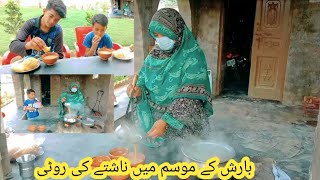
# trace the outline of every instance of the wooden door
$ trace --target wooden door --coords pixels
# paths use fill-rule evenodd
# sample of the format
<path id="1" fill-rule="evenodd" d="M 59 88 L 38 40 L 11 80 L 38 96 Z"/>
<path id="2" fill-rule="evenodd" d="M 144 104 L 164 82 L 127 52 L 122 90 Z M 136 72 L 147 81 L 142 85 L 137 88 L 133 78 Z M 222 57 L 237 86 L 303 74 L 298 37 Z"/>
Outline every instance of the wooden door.
<path id="1" fill-rule="evenodd" d="M 283 92 L 288 52 L 289 27 L 290 11 L 290 0 L 257 0 L 256 12 L 253 41 L 251 63 L 250 77 L 249 92 L 249 96 L 253 98 L 257 98 L 275 100 L 281 101 Z"/>

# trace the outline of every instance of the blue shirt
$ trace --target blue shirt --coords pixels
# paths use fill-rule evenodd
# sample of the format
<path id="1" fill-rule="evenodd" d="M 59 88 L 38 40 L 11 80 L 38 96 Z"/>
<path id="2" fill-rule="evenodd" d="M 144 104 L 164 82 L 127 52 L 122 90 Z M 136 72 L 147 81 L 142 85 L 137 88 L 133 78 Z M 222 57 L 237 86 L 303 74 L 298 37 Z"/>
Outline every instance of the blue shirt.
<path id="1" fill-rule="evenodd" d="M 103 37 L 101 39 L 95 52 L 95 55 L 97 55 L 97 49 L 100 48 L 106 47 L 110 49 L 113 47 L 112 41 L 110 37 L 106 32 Z M 95 35 L 94 34 L 92 30 L 91 32 L 87 34 L 84 40 L 83 45 L 87 48 L 91 48 L 92 46 L 92 41 Z"/>
<path id="2" fill-rule="evenodd" d="M 24 102 L 24 106 L 28 107 L 32 107 L 36 109 L 33 111 L 31 111 L 27 110 L 27 117 L 30 118 L 34 118 L 39 116 L 39 113 L 37 108 L 35 108 L 35 102 L 37 102 L 37 101 L 36 99 L 32 100 L 28 99 Z"/>

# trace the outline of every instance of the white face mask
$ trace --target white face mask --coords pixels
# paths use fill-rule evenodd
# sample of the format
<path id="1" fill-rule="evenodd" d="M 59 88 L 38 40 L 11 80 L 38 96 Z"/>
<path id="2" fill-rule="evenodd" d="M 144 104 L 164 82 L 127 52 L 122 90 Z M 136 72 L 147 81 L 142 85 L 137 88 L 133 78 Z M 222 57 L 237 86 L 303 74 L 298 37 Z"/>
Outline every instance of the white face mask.
<path id="1" fill-rule="evenodd" d="M 159 48 L 166 51 L 167 50 L 169 50 L 173 48 L 175 42 L 173 42 L 175 41 L 165 36 L 162 37 L 158 38 L 156 38 L 156 43 L 158 44 Z"/>
<path id="2" fill-rule="evenodd" d="M 77 88 L 73 88 L 70 90 L 74 93 L 77 92 Z"/>

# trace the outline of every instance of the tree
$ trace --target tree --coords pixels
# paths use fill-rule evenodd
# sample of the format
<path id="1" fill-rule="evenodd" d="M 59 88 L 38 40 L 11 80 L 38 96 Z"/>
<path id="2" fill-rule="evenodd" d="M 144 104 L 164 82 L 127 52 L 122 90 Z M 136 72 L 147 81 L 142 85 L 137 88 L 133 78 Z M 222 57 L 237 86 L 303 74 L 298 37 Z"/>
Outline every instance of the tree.
<path id="1" fill-rule="evenodd" d="M 86 18 L 85 16 L 86 21 L 86 24 L 84 25 L 91 26 L 92 24 L 92 19 L 94 15 L 94 13 L 92 12 L 86 12 Z"/>
<path id="2" fill-rule="evenodd" d="M 101 2 L 101 5 L 100 5 L 103 13 L 106 13 L 109 8 L 110 8 L 106 2 Z"/>
<path id="3" fill-rule="evenodd" d="M 0 26 L 1 25 L 5 27 L 5 32 L 9 33 L 10 34 L 17 34 L 24 21 L 22 17 L 22 12 L 21 14 L 19 5 L 12 0 L 9 0 L 7 4 L 5 6 L 5 12 L 8 16 L 5 20 L 4 22 L 0 22 Z"/>

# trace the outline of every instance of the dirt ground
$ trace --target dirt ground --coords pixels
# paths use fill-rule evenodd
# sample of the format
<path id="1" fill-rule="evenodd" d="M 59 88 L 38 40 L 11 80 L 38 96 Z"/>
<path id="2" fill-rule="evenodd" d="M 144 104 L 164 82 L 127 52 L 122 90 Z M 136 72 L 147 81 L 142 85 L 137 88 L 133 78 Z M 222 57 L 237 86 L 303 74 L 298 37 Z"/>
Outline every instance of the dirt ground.
<path id="1" fill-rule="evenodd" d="M 257 175 L 260 174 L 263 179 L 270 179 L 273 160 L 277 161 L 277 165 L 289 175 L 293 179 L 309 179 L 309 170 L 312 159 L 312 155 L 314 147 L 315 126 L 307 125 L 306 121 L 316 121 L 316 118 L 308 118 L 303 116 L 302 107 L 298 106 L 292 107 L 285 106 L 279 103 L 268 101 L 260 101 L 248 100 L 241 98 L 220 97 L 214 100 L 215 116 L 211 118 L 210 124 L 212 128 L 210 133 L 212 137 L 228 142 L 235 150 L 239 159 L 244 156 L 255 157 L 259 171 Z"/>

